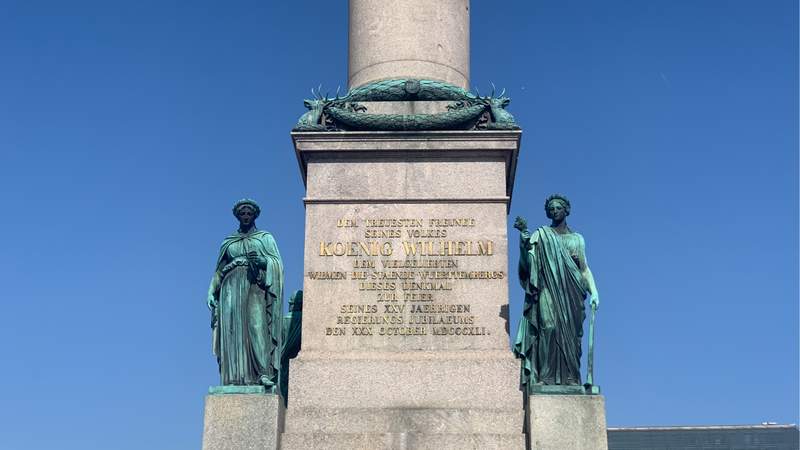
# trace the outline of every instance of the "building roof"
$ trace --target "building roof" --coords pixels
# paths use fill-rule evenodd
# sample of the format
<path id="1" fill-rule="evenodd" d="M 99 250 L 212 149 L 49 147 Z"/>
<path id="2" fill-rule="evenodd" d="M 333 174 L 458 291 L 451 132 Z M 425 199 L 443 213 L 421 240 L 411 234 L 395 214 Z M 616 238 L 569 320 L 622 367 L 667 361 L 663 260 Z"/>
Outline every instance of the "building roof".
<path id="1" fill-rule="evenodd" d="M 634 427 L 608 427 L 609 450 L 714 450 L 798 450 L 800 432 L 796 424 L 787 424 L 763 423 L 759 425 L 682 426 Z"/>

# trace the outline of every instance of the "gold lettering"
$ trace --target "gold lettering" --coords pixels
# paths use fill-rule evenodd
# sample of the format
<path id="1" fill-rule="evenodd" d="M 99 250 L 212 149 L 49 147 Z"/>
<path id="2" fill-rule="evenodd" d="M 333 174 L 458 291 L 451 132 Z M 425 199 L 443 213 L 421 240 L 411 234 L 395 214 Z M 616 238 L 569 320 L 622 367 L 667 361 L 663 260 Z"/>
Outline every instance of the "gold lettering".
<path id="1" fill-rule="evenodd" d="M 330 243 L 320 242 L 320 256 L 331 256 L 333 255 L 332 246 Z"/>
<path id="2" fill-rule="evenodd" d="M 375 241 L 323 242 L 320 242 L 320 256 L 391 256 L 393 252 L 392 242 L 388 241 L 381 242 Z M 368 267 L 374 267 L 374 262 L 370 262 Z"/>
<path id="3" fill-rule="evenodd" d="M 353 263 L 353 268 L 357 269 L 362 268 L 374 268 L 375 266 L 375 261 L 361 259 L 363 260 L 354 260 Z"/>
<path id="4" fill-rule="evenodd" d="M 388 304 L 384 305 L 384 313 L 395 314 L 402 314 L 404 311 L 405 305 L 395 305 Z"/>
<path id="5" fill-rule="evenodd" d="M 406 256 L 415 256 L 417 252 L 416 245 L 413 243 L 404 241 L 403 243 L 402 241 L 403 248 Z"/>
<path id="6" fill-rule="evenodd" d="M 392 282 L 359 282 L 359 290 L 396 290 L 396 283 Z"/>
<path id="7" fill-rule="evenodd" d="M 341 336 L 345 335 L 345 328 L 339 327 L 326 327 L 326 335 L 329 336 Z"/>
<path id="8" fill-rule="evenodd" d="M 346 304 L 340 306 L 340 314 L 364 314 L 377 313 L 378 309 L 378 305 L 372 304 Z"/>
<path id="9" fill-rule="evenodd" d="M 336 272 L 308 272 L 309 279 L 316 280 L 338 280 L 347 279 L 347 272 Z"/>
<path id="10" fill-rule="evenodd" d="M 345 245 L 341 242 L 335 242 L 333 250 L 333 254 L 336 256 L 342 256 L 346 253 L 346 249 Z"/>
<path id="11" fill-rule="evenodd" d="M 353 219 L 342 218 L 337 220 L 337 227 L 341 228 L 344 227 L 358 227 L 356 220 L 354 219 Z"/>

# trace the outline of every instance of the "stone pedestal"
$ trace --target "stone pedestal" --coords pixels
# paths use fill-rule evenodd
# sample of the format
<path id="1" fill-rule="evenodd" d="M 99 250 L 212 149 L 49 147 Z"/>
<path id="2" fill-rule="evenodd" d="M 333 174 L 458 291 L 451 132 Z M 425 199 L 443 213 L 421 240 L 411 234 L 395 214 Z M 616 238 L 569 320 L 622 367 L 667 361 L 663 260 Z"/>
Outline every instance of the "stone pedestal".
<path id="1" fill-rule="evenodd" d="M 283 430 L 284 412 L 283 402 L 278 395 L 264 394 L 211 394 L 206 397 L 203 440 L 203 450 L 239 450 L 243 449 L 262 450 L 274 450 L 278 448 L 279 436 Z"/>
<path id="2" fill-rule="evenodd" d="M 530 441 L 530 450 L 607 450 L 608 446 L 604 399 L 601 395 L 534 395 L 528 397 L 526 416 L 526 424 Z"/>
<path id="3" fill-rule="evenodd" d="M 507 320 L 508 276 L 507 214 L 520 139 L 520 131 L 451 131 L 443 132 L 297 132 L 292 135 L 306 186 L 305 268 L 302 349 L 291 365 L 286 431 L 282 436 L 283 449 L 327 448 L 438 449 L 524 449 L 524 415 L 518 384 L 519 365 L 510 352 Z"/>

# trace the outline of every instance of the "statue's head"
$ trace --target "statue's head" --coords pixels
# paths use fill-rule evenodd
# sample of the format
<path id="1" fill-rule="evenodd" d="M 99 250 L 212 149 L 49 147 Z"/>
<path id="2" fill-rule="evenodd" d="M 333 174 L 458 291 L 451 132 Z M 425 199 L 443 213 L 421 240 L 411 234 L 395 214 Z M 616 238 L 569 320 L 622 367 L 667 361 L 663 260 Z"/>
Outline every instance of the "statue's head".
<path id="1" fill-rule="evenodd" d="M 563 210 L 564 218 L 570 214 L 571 206 L 569 200 L 564 196 L 560 194 L 553 194 L 548 197 L 545 202 L 544 207 L 546 214 L 549 219 L 554 219 L 560 209 L 562 212 Z"/>
<path id="2" fill-rule="evenodd" d="M 325 105 L 331 101 L 328 97 L 327 92 L 324 98 L 321 94 L 321 85 L 316 92 L 312 88 L 313 99 L 304 99 L 304 105 L 307 109 L 312 110 L 319 110 L 323 109 Z M 338 97 L 338 89 L 337 91 L 337 99 Z"/>
<path id="3" fill-rule="evenodd" d="M 510 98 L 506 97 L 496 97 L 491 99 L 491 103 L 496 107 L 502 108 L 504 109 L 510 104 L 511 100 Z"/>
<path id="4" fill-rule="evenodd" d="M 239 221 L 241 226 L 249 226 L 253 224 L 255 220 L 260 214 L 260 208 L 254 200 L 248 199 L 243 199 L 236 202 L 232 210 L 234 215 Z"/>
<path id="5" fill-rule="evenodd" d="M 311 110 L 318 109 L 322 106 L 324 102 L 322 100 L 318 99 L 305 99 L 304 101 L 304 105 L 307 109 Z"/>

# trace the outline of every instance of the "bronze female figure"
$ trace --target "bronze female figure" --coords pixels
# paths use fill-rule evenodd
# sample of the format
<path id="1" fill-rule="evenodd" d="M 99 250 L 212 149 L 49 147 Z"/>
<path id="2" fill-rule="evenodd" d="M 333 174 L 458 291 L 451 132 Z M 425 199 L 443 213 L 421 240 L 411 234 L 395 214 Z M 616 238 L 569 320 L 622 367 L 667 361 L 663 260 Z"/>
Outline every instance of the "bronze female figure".
<path id="1" fill-rule="evenodd" d="M 209 289 L 207 303 L 213 314 L 213 349 L 218 361 L 222 385 L 263 385 L 269 391 L 274 391 L 277 384 L 280 365 L 280 344 L 282 325 L 283 264 L 275 241 L 269 232 L 257 230 L 254 220 L 260 215 L 260 208 L 254 200 L 242 199 L 234 205 L 233 212 L 240 225 L 238 230 L 223 241 Z"/>
<path id="2" fill-rule="evenodd" d="M 520 282 L 525 291 L 525 301 L 514 348 L 514 354 L 522 360 L 521 383 L 529 394 L 535 385 L 580 385 L 581 340 L 585 315 L 584 299 L 589 295 L 591 306 L 595 309 L 599 303 L 599 295 L 585 256 L 585 242 L 582 236 L 567 227 L 566 217 L 570 214 L 570 204 L 566 197 L 556 194 L 546 198 L 545 209 L 547 216 L 553 222 L 530 233 L 525 220 L 518 216 L 514 226 L 521 231 L 519 271 Z"/>

